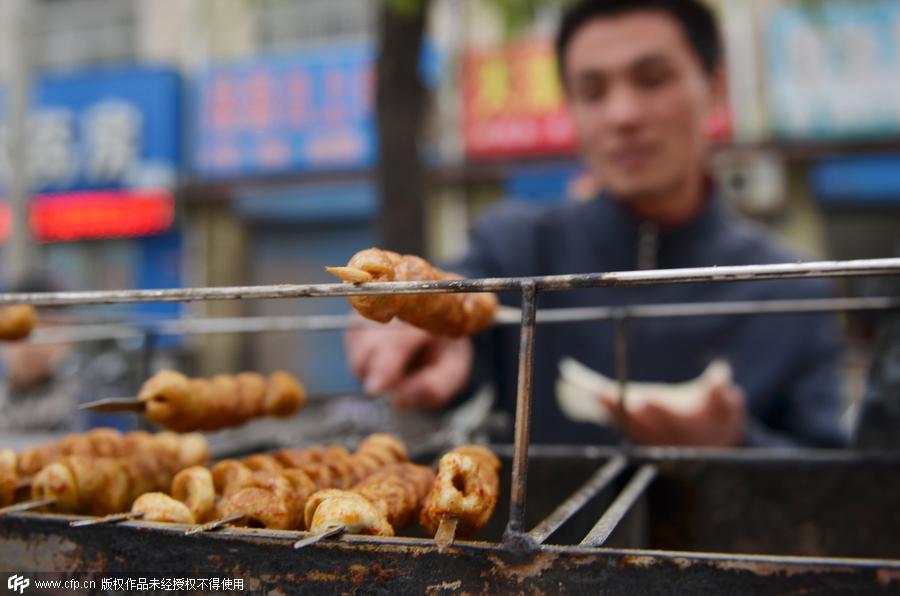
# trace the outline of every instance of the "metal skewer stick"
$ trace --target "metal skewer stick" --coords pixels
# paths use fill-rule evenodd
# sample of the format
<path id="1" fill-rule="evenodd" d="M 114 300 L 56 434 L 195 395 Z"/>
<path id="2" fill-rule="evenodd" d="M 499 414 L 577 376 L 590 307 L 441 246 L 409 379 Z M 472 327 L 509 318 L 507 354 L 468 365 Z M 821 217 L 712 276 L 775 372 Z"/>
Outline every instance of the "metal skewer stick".
<path id="1" fill-rule="evenodd" d="M 241 513 L 237 513 L 200 525 L 189 528 L 184 531 L 185 535 L 191 535 L 206 532 L 211 532 L 219 529 L 230 523 L 239 521 L 245 517 L 245 514 Z"/>
<path id="2" fill-rule="evenodd" d="M 52 505 L 56 503 L 56 499 L 49 498 L 45 499 L 31 500 L 11 505 L 0 509 L 0 516 L 12 513 L 29 511 L 43 507 Z"/>
<path id="3" fill-rule="evenodd" d="M 335 525 L 333 526 L 328 526 L 322 531 L 311 535 L 294 543 L 293 548 L 296 549 L 300 549 L 317 543 L 324 539 L 338 536 L 344 533 L 346 530 L 345 526 L 341 525 Z"/>
<path id="4" fill-rule="evenodd" d="M 443 551 L 453 543 L 458 523 L 458 519 L 455 517 L 442 517 L 435 535 L 434 539 L 439 552 Z"/>
<path id="5" fill-rule="evenodd" d="M 115 523 L 143 518 L 145 514 L 144 512 L 126 512 L 122 513 L 112 514 L 97 518 L 78 520 L 70 522 L 70 527 L 83 527 L 110 523 Z"/>

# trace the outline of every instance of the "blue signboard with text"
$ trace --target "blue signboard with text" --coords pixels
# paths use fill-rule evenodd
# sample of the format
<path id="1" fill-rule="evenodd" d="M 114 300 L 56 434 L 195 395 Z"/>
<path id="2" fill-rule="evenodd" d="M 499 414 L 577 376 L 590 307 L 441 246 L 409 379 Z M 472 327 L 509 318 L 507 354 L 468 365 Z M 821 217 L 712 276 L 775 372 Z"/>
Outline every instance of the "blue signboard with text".
<path id="1" fill-rule="evenodd" d="M 370 167 L 374 162 L 377 148 L 373 106 L 374 82 L 374 50 L 367 45 L 322 48 L 284 55 L 255 57 L 247 61 L 214 66 L 200 75 L 195 86 L 192 110 L 193 143 L 192 152 L 193 169 L 203 178 L 218 178 L 327 169 L 352 169 Z"/>
<path id="2" fill-rule="evenodd" d="M 173 187 L 181 162 L 181 135 L 182 93 L 180 76 L 174 69 L 149 67 L 119 67 L 86 70 L 69 73 L 43 75 L 36 82 L 32 93 L 33 109 L 28 126 L 29 153 L 27 163 L 33 186 L 43 192 L 95 189 L 154 187 Z M 8 169 L 4 154 L 0 159 L 0 180 Z M 0 128 L 0 144 L 6 135 L 5 123 Z"/>

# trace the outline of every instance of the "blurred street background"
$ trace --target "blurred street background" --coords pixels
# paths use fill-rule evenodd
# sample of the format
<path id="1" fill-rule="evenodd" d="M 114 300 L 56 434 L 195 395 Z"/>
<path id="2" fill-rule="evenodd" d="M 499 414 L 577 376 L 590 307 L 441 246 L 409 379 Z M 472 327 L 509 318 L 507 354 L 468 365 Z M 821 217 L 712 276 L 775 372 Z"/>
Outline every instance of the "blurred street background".
<path id="1" fill-rule="evenodd" d="M 65 290 L 332 282 L 322 267 L 343 264 L 359 249 L 378 244 L 444 262 L 464 252 L 469 224 L 485 207 L 498 201 L 546 202 L 588 200 L 603 183 L 589 178 L 580 164 L 558 81 L 552 42 L 562 0 L 0 0 L 0 188 L 0 285 L 10 292 L 28 275 L 42 277 L 52 289 Z M 900 256 L 900 0 L 709 0 L 722 21 L 727 51 L 730 105 L 710 121 L 708 133 L 716 142 L 711 168 L 733 204 L 815 260 Z M 168 363 L 197 376 L 237 370 L 293 370 L 315 394 L 353 392 L 358 386 L 347 371 L 340 333 L 284 333 L 137 337 L 104 348 L 82 345 L 100 379 L 117 379 L 112 393 L 134 391 L 147 369 Z M 63 312 L 58 316 L 136 323 L 159 318 L 345 313 L 345 299 L 152 304 Z M 851 347 L 845 359 L 848 405 L 861 395 L 876 318 L 857 315 L 844 320 Z M 855 281 L 842 287 L 847 297 L 884 294 L 875 281 Z"/>

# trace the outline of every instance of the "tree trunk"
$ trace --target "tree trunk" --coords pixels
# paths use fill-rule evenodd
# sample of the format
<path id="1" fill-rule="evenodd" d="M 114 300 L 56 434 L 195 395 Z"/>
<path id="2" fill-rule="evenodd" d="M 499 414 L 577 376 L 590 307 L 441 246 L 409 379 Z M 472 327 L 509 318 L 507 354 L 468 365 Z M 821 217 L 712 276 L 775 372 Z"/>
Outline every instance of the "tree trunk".
<path id="1" fill-rule="evenodd" d="M 382 2 L 379 30 L 379 52 L 377 60 L 376 107 L 379 136 L 379 162 L 377 181 L 380 204 L 377 227 L 382 247 L 396 251 L 422 255 L 425 249 L 424 211 L 425 189 L 425 169 L 420 157 L 419 149 L 428 103 L 428 90 L 419 77 L 419 59 L 430 0 L 422 0 L 422 8 L 413 15 L 408 15 L 391 8 L 388 2 Z"/>

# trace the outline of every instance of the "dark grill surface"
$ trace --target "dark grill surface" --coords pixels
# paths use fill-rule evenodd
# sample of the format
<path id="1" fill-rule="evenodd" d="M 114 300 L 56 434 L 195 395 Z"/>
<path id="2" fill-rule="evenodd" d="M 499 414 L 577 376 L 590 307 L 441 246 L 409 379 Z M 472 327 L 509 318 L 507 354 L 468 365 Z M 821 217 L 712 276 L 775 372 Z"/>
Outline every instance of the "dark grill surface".
<path id="1" fill-rule="evenodd" d="M 306 533 L 232 529 L 196 536 L 183 536 L 183 527 L 136 523 L 70 529 L 70 516 L 23 514 L 0 517 L 0 570 L 69 572 L 76 574 L 142 573 L 151 575 L 244 577 L 248 589 L 293 592 L 313 588 L 336 593 L 434 593 L 451 592 L 504 593 L 727 593 L 900 593 L 900 559 L 900 543 L 900 478 L 896 473 L 900 459 L 893 456 L 813 452 L 634 450 L 619 473 L 540 546 L 502 540 L 509 494 L 509 448 L 497 448 L 505 457 L 501 499 L 493 520 L 478 536 L 482 542 L 459 542 L 439 553 L 430 540 L 410 537 L 383 539 L 349 536 L 295 551 L 291 544 Z M 603 465 L 623 454 L 611 449 L 534 448 L 530 458 L 525 528 L 533 529 Z M 616 525 L 602 548 L 577 546 L 639 469 L 650 464 L 658 472 Z"/>

